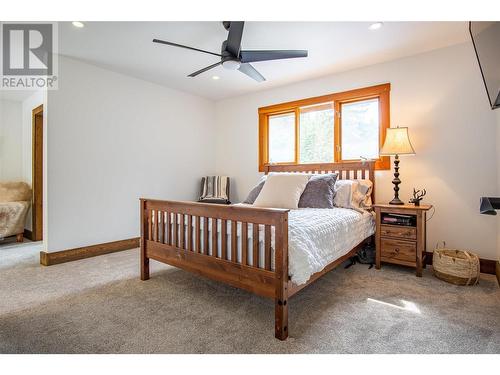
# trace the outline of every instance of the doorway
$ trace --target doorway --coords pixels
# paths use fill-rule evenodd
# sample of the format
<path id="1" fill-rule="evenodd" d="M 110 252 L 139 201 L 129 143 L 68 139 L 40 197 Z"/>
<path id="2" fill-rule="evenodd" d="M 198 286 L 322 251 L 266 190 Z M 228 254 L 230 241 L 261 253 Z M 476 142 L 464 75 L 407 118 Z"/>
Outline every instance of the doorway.
<path id="1" fill-rule="evenodd" d="M 32 110 L 32 186 L 33 192 L 32 215 L 32 241 L 41 241 L 43 238 L 43 105 L 41 105 Z"/>

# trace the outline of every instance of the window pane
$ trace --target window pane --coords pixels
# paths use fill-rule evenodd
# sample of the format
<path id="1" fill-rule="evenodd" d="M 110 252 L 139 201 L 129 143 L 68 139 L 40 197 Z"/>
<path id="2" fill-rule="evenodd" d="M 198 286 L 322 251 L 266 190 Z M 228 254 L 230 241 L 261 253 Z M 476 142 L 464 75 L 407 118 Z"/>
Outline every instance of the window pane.
<path id="1" fill-rule="evenodd" d="M 379 99 L 368 100 L 342 104 L 341 109 L 341 159 L 346 160 L 359 159 L 363 157 L 375 159 L 379 158 Z"/>
<path id="2" fill-rule="evenodd" d="M 270 116 L 269 119 L 269 163 L 291 162 L 295 162 L 295 113 L 288 113 L 286 114 Z"/>
<path id="3" fill-rule="evenodd" d="M 299 155 L 300 163 L 333 162 L 334 158 L 334 112 L 332 102 L 308 107 L 304 107 L 300 109 L 300 122 Z"/>

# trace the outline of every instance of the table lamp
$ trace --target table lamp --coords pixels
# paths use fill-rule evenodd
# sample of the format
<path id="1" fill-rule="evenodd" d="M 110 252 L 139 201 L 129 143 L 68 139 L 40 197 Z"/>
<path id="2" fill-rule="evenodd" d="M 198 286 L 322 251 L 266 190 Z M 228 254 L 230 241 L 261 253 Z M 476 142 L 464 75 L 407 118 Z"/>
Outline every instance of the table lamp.
<path id="1" fill-rule="evenodd" d="M 386 134 L 385 142 L 380 152 L 380 156 L 394 156 L 394 179 L 391 181 L 394 185 L 394 198 L 388 203 L 395 205 L 402 205 L 405 203 L 399 199 L 399 184 L 402 182 L 399 178 L 399 155 L 414 155 L 415 153 L 408 136 L 408 127 L 398 127 L 396 128 L 388 128 Z"/>

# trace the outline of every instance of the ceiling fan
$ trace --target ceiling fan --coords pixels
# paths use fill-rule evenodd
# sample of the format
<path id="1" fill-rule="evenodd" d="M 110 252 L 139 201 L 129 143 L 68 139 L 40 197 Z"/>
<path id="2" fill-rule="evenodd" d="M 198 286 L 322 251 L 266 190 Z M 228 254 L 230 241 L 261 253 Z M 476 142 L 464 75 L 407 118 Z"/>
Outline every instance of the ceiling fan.
<path id="1" fill-rule="evenodd" d="M 220 57 L 220 61 L 188 75 L 188 77 L 195 77 L 200 74 L 221 65 L 225 68 L 231 70 L 238 70 L 258 82 L 265 81 L 265 78 L 249 63 L 254 62 L 295 58 L 304 57 L 308 56 L 308 50 L 241 50 L 241 41 L 243 33 L 244 21 L 225 21 L 221 23 L 228 32 L 227 40 L 223 41 L 220 54 L 171 42 L 157 39 L 153 39 L 154 43 L 164 44 L 188 49 L 213 55 Z"/>

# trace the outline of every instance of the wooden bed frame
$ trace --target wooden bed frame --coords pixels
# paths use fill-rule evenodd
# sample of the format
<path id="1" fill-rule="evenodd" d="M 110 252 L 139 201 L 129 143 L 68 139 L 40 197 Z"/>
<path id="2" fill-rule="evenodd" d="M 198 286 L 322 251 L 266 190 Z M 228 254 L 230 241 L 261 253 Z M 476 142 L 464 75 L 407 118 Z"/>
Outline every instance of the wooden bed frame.
<path id="1" fill-rule="evenodd" d="M 274 299 L 275 303 L 275 337 L 284 341 L 288 336 L 288 299 L 302 289 L 352 256 L 367 239 L 361 242 L 347 254 L 331 263 L 321 271 L 312 275 L 307 283 L 300 285 L 293 284 L 288 274 L 288 210 L 208 204 L 202 203 L 140 199 L 141 243 L 141 280 L 149 280 L 149 260 L 153 259 L 251 292 L 258 295 Z M 311 172 L 316 173 L 339 172 L 339 179 L 370 179 L 375 189 L 374 168 L 374 161 L 300 165 L 266 165 L 266 172 Z M 258 229 L 259 225 L 264 226 L 264 261 L 260 260 L 264 267 L 259 267 L 259 249 Z M 271 227 L 274 227 L 275 235 L 275 270 L 271 270 Z M 241 222 L 241 262 L 237 258 L 237 222 Z M 220 238 L 228 238 L 228 222 L 236 225 L 230 225 L 231 243 L 222 240 L 219 245 L 217 227 L 220 222 Z M 248 223 L 253 223 L 253 239 L 252 246 L 248 246 Z M 200 229 L 207 228 L 211 217 L 211 240 L 215 247 L 209 245 L 209 231 Z M 194 234 L 185 236 L 185 220 L 188 228 L 194 228 Z M 248 255 L 252 257 L 252 265 L 248 264 Z M 215 251 L 202 251 L 201 243 L 204 249 Z"/>

